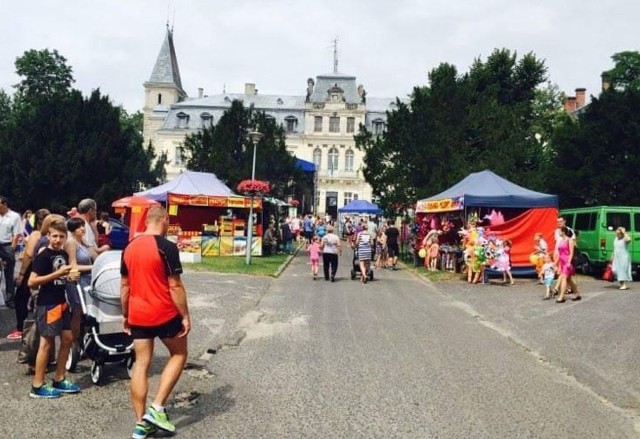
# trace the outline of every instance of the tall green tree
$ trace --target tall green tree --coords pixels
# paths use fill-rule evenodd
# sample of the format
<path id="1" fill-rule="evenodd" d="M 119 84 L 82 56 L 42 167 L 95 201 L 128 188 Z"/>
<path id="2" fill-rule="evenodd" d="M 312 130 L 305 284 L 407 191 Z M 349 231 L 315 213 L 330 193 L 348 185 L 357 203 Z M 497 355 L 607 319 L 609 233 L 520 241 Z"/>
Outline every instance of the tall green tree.
<path id="1" fill-rule="evenodd" d="M 224 112 L 217 124 L 187 136 L 183 144 L 183 151 L 186 167 L 191 170 L 205 172 L 212 172 L 233 190 L 240 181 L 251 178 L 253 154 L 253 145 L 247 134 L 254 129 L 265 135 L 256 146 L 256 179 L 269 181 L 272 187 L 272 195 L 279 198 L 285 198 L 296 194 L 295 182 L 301 179 L 302 174 L 295 164 L 295 159 L 286 149 L 284 129 L 271 118 L 251 107 L 246 108 L 240 100 L 234 100 L 228 110 Z"/>
<path id="2" fill-rule="evenodd" d="M 30 208 L 48 207 L 56 211 L 64 210 L 86 197 L 93 197 L 105 209 L 115 199 L 141 189 L 145 186 L 158 184 L 164 177 L 165 156 L 156 157 L 153 146 L 144 147 L 138 116 L 128 116 L 121 108 L 113 106 L 108 97 L 96 90 L 88 97 L 83 97 L 81 92 L 67 87 L 74 80 L 68 76 L 72 70 L 56 52 L 42 51 L 33 56 L 35 51 L 29 51 L 15 62 L 20 73 L 26 75 L 18 85 L 12 107 L 0 140 L 0 192 L 12 198 L 12 205 L 18 208 Z M 49 84 L 46 87 L 34 84 Z"/>
<path id="3" fill-rule="evenodd" d="M 594 98 L 579 118 L 567 120 L 557 131 L 553 139 L 554 163 L 550 169 L 549 182 L 550 190 L 559 195 L 562 207 L 577 207 L 587 205 L 640 205 L 640 178 L 638 172 L 640 168 L 640 91 L 632 88 L 622 90 L 611 89 L 602 93 L 598 98 Z"/>
<path id="4" fill-rule="evenodd" d="M 486 60 L 476 59 L 468 73 L 460 75 L 454 65 L 444 63 L 430 72 L 428 86 L 415 87 L 408 103 L 398 102 L 394 110 L 388 113 L 386 132 L 378 137 L 362 127 L 361 133 L 356 136 L 356 146 L 365 152 L 365 177 L 383 206 L 387 208 L 408 203 L 440 192 L 469 173 L 489 168 L 506 178 L 528 187 L 543 188 L 545 175 L 541 171 L 548 153 L 535 135 L 540 126 L 535 106 L 538 88 L 546 79 L 546 66 L 532 54 L 527 54 L 519 59 L 515 53 L 503 49 L 494 51 Z"/>
<path id="5" fill-rule="evenodd" d="M 616 53 L 611 57 L 614 62 L 614 67 L 607 71 L 603 72 L 603 77 L 609 81 L 611 87 L 621 90 L 632 88 L 636 90 L 640 90 L 640 52 L 636 51 L 624 51 Z"/>

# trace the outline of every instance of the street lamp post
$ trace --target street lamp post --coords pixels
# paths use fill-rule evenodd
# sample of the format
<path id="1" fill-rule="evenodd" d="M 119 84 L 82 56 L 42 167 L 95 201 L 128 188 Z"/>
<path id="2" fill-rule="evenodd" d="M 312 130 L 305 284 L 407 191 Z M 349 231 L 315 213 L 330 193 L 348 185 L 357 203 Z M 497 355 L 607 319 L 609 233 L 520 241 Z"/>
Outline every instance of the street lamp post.
<path id="1" fill-rule="evenodd" d="M 251 258 L 253 238 L 253 210 L 254 194 L 251 194 L 250 199 L 250 208 L 249 212 L 247 236 L 246 245 L 246 265 L 251 265 Z M 251 180 L 254 181 L 255 179 L 256 153 L 257 145 L 263 136 L 262 132 L 252 131 L 248 135 L 253 144 L 253 152 L 252 169 Z"/>

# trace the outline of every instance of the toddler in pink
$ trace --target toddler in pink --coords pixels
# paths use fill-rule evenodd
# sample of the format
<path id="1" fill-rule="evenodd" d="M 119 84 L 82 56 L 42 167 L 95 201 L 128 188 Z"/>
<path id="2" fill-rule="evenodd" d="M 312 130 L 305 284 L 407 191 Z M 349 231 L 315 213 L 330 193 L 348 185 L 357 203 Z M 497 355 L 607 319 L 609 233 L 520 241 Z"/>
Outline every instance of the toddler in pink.
<path id="1" fill-rule="evenodd" d="M 320 245 L 319 238 L 315 235 L 309 247 L 310 261 L 313 279 L 316 280 L 319 266 L 320 252 Z"/>

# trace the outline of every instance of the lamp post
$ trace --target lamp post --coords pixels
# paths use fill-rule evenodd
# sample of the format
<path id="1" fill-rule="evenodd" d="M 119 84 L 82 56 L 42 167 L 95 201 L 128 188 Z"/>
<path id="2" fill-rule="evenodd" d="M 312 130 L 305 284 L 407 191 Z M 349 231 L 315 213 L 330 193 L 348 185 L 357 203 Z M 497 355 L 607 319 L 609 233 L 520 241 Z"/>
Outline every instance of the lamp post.
<path id="1" fill-rule="evenodd" d="M 254 194 L 251 194 L 250 201 L 250 209 L 249 213 L 247 234 L 246 247 L 246 265 L 251 265 L 251 259 L 253 236 L 253 210 Z M 255 180 L 256 152 L 257 145 L 263 136 L 263 134 L 257 131 L 251 131 L 248 135 L 253 144 L 253 153 L 252 168 L 251 181 Z"/>

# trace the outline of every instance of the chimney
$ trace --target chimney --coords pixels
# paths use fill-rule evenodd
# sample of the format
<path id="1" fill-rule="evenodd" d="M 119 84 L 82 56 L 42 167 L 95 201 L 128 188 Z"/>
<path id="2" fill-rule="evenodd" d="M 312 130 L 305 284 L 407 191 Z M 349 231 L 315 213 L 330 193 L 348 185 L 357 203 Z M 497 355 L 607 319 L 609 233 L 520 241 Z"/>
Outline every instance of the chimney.
<path id="1" fill-rule="evenodd" d="M 568 113 L 573 113 L 576 109 L 576 97 L 570 96 L 568 98 L 567 96 L 565 103 L 564 102 L 565 111 Z"/>
<path id="2" fill-rule="evenodd" d="M 585 99 L 586 89 L 584 88 L 577 88 L 575 89 L 576 103 L 576 110 L 585 106 Z"/>
<path id="3" fill-rule="evenodd" d="M 257 91 L 255 87 L 255 83 L 245 83 L 245 94 L 248 95 L 254 95 L 258 92 Z"/>
<path id="4" fill-rule="evenodd" d="M 609 89 L 610 87 L 610 76 L 608 72 L 603 72 L 601 75 L 601 83 L 602 91 L 605 91 Z"/>
<path id="5" fill-rule="evenodd" d="M 198 87 L 198 97 L 199 99 L 203 98 L 203 93 L 204 89 L 200 87 L 199 89 Z"/>

